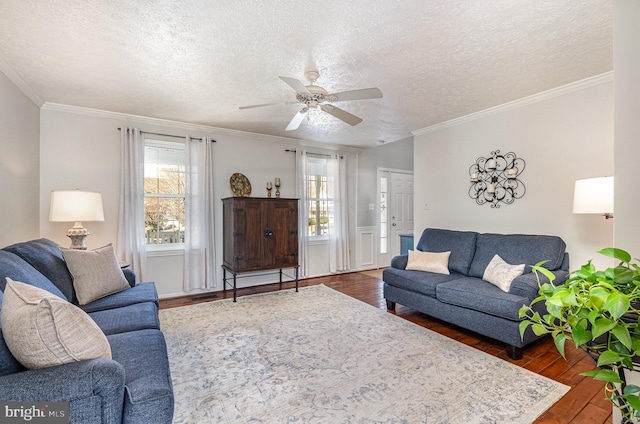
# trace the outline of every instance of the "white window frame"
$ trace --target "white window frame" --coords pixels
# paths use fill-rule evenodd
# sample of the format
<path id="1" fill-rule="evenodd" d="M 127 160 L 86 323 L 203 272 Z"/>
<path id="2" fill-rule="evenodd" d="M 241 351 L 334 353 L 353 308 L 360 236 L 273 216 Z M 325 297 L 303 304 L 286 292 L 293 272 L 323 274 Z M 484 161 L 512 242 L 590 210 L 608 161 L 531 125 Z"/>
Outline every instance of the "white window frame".
<path id="1" fill-rule="evenodd" d="M 161 256 L 173 252 L 184 252 L 185 246 L 184 242 L 178 243 L 156 244 L 152 244 L 146 243 L 146 236 L 145 234 L 146 251 L 148 252 L 148 256 Z M 144 143 L 145 147 L 150 147 L 163 148 L 175 150 L 182 150 L 185 154 L 185 161 L 186 157 L 185 142 L 160 140 L 152 138 L 145 138 Z M 185 194 L 160 194 L 144 193 L 144 198 L 182 198 L 186 199 L 186 186 L 185 188 Z"/>
<path id="2" fill-rule="evenodd" d="M 309 170 L 312 168 L 311 164 L 313 163 L 324 168 L 324 176 L 327 180 L 328 185 L 329 181 L 327 173 L 327 162 L 328 158 L 322 157 L 311 156 L 307 159 L 310 165 Z M 310 244 L 323 244 L 328 243 L 329 237 L 328 235 L 319 235 L 316 230 L 316 235 L 308 235 L 308 240 Z M 327 219 L 331 219 L 328 213 L 328 205 L 333 199 L 328 197 L 328 193 L 331 191 L 327 186 L 327 198 L 306 196 L 307 207 L 311 201 L 316 201 L 318 206 L 320 201 L 327 201 Z M 311 216 L 311 208 L 308 207 L 308 215 L 306 218 L 307 223 Z M 311 174 L 311 171 L 307 176 L 307 181 L 310 180 L 311 175 L 318 176 L 323 176 L 318 174 Z M 317 223 L 316 228 L 319 228 L 319 220 L 320 216 L 316 215 Z M 307 230 L 308 232 L 308 225 Z"/>

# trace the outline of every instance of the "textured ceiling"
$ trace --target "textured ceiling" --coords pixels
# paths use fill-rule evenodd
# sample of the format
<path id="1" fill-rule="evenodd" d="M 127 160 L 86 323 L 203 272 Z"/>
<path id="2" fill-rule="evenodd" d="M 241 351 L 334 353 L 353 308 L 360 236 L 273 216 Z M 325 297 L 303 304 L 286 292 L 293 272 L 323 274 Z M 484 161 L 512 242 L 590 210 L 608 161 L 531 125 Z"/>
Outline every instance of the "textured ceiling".
<path id="1" fill-rule="evenodd" d="M 409 137 L 413 131 L 612 70 L 612 0 L 332 0 L 311 2 L 303 0 L 158 0 L 1 0 L 0 5 L 0 58 L 44 101 L 281 136 L 364 147 Z M 317 83 L 332 92 L 379 86 L 385 96 L 380 99 L 335 103 L 365 120 L 354 128 L 319 110 L 314 110 L 296 132 L 284 130 L 300 106 L 283 103 L 295 100 L 295 92 L 277 77 L 288 76 L 303 80 L 304 70 L 319 69 L 321 76 Z M 239 106 L 274 102 L 283 104 L 239 111 Z"/>

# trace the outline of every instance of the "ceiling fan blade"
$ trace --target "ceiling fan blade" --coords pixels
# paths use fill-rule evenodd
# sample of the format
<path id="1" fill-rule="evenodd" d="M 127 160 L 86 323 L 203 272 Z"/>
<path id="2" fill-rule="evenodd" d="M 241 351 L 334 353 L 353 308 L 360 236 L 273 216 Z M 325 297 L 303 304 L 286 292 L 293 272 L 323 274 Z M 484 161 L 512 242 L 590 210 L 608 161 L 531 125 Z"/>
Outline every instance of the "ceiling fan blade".
<path id="1" fill-rule="evenodd" d="M 242 110 L 245 109 L 256 108 L 268 106 L 277 105 L 282 103 L 268 103 L 266 104 L 258 104 L 256 105 L 242 106 L 238 108 Z"/>
<path id="2" fill-rule="evenodd" d="M 320 108 L 327 113 L 347 123 L 352 126 L 358 125 L 362 120 L 362 119 L 344 110 L 328 104 L 320 104 Z"/>
<path id="3" fill-rule="evenodd" d="M 296 113 L 286 128 L 287 131 L 290 131 L 298 129 L 298 128 L 308 113 L 307 109 L 306 112 L 303 108 L 302 110 Z"/>
<path id="4" fill-rule="evenodd" d="M 296 93 L 302 92 L 304 93 L 308 93 L 307 89 L 302 82 L 297 79 L 288 77 L 279 76 L 280 79 L 296 91 Z"/>
<path id="5" fill-rule="evenodd" d="M 330 94 L 333 96 L 337 96 L 337 101 L 345 101 L 360 100 L 382 98 L 383 96 L 382 92 L 377 88 L 365 88 L 367 89 L 362 89 L 342 92 Z"/>

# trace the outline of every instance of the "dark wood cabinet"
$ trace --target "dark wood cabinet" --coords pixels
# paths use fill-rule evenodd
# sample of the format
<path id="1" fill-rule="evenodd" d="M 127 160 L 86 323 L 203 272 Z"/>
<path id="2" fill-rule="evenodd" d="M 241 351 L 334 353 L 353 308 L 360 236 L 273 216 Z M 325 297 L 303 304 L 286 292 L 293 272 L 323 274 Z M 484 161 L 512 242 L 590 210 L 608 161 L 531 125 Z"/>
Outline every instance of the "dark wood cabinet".
<path id="1" fill-rule="evenodd" d="M 295 278 L 297 289 L 298 263 L 298 199 L 235 197 L 223 199 L 223 256 L 224 282 L 226 290 L 226 271 L 233 273 L 234 300 L 235 300 L 236 274 L 264 270 L 280 269 L 280 279 L 282 283 L 282 268 L 295 268 L 296 274 Z"/>

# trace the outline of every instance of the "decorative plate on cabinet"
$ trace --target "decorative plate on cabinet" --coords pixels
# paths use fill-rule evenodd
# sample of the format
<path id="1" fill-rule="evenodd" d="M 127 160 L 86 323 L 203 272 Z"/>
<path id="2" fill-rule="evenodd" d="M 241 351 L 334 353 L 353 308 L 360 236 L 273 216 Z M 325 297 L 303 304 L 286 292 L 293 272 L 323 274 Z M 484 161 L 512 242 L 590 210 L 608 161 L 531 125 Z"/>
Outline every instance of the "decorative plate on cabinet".
<path id="1" fill-rule="evenodd" d="M 249 181 L 246 176 L 240 173 L 234 173 L 230 178 L 230 183 L 231 189 L 235 197 L 245 197 L 251 195 L 251 185 Z"/>

